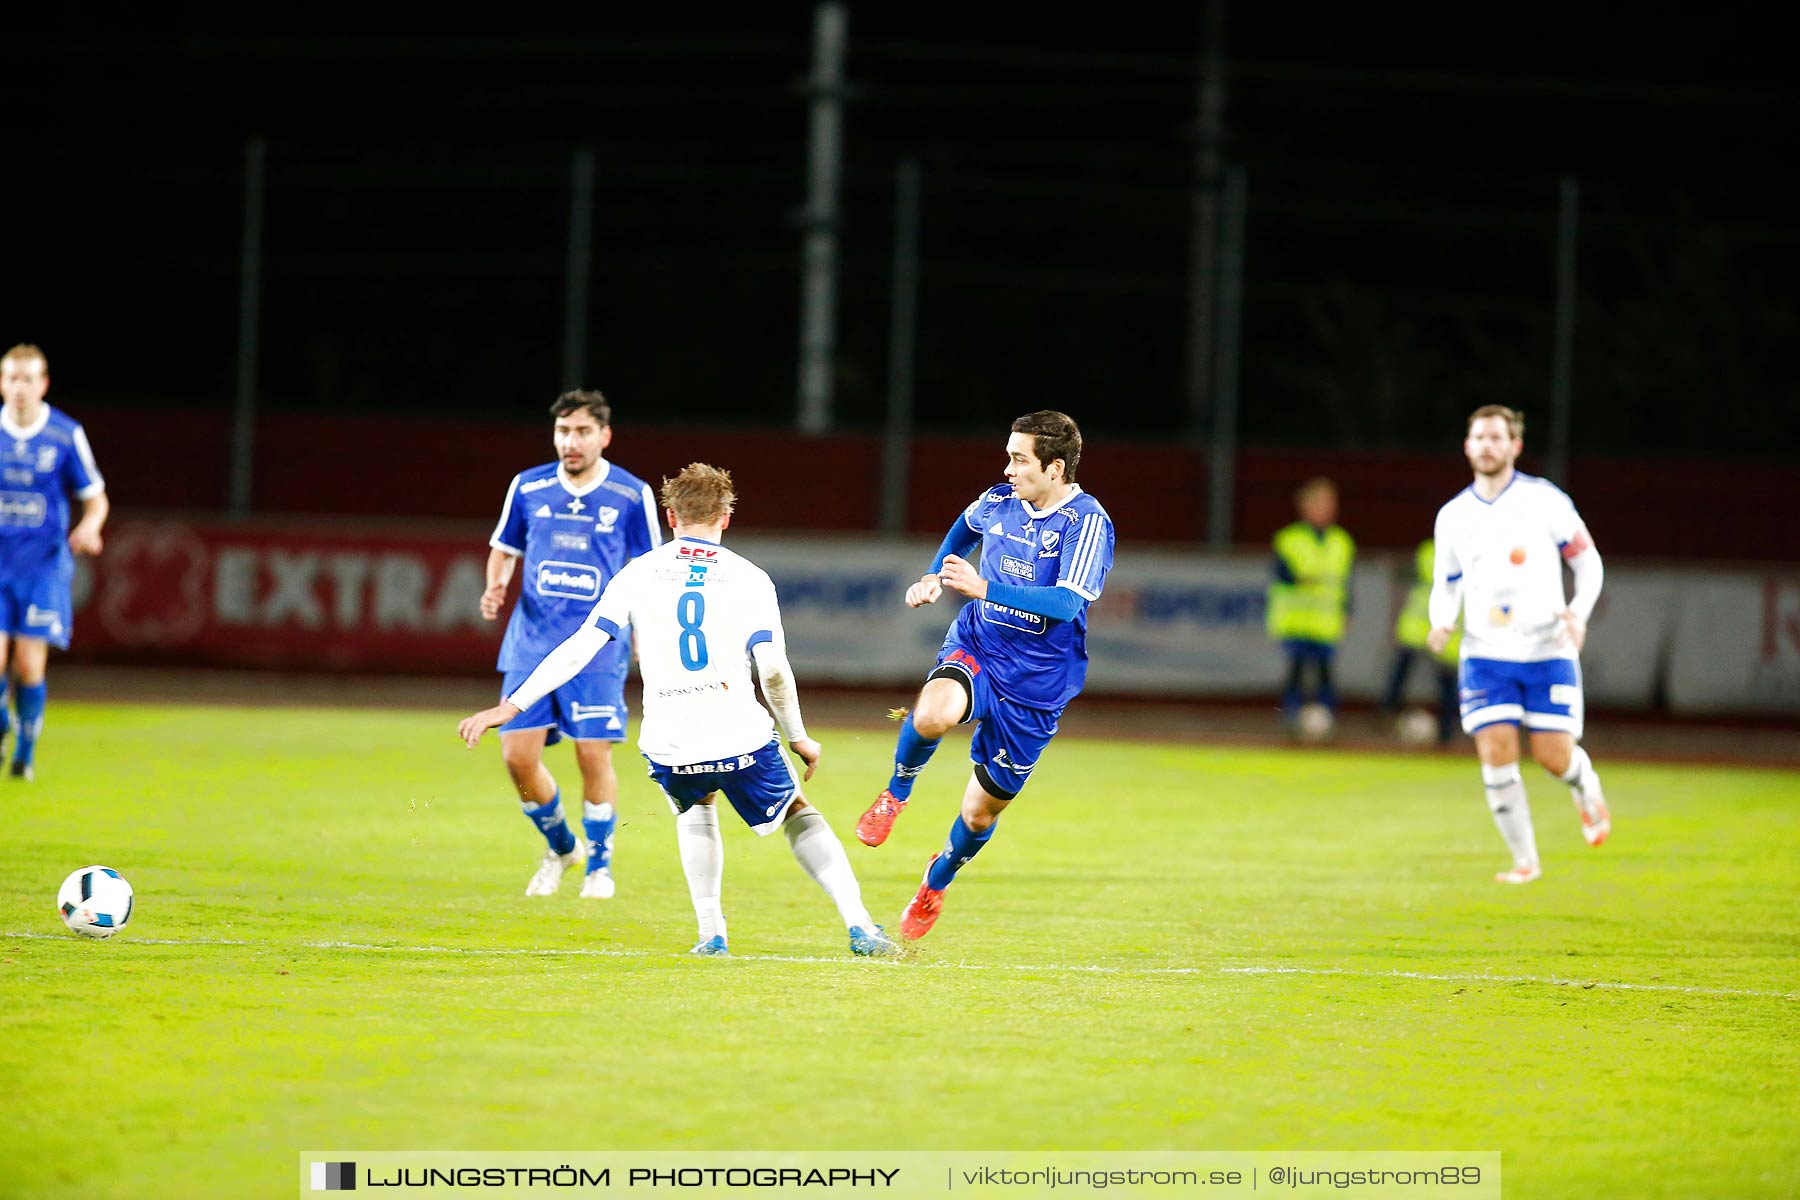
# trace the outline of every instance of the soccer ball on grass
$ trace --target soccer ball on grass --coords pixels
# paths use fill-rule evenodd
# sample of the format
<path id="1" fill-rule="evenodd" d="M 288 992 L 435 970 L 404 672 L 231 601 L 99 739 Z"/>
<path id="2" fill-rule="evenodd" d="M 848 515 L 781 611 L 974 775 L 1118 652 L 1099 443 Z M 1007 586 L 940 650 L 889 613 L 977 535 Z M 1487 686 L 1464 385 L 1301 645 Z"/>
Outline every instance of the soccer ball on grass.
<path id="1" fill-rule="evenodd" d="M 1438 723 L 1433 714 L 1422 708 L 1414 707 L 1403 712 L 1396 721 L 1396 731 L 1400 741 L 1408 746 L 1423 746 L 1435 743 L 1438 737 Z"/>
<path id="2" fill-rule="evenodd" d="M 128 882 L 116 871 L 108 867 L 95 865 L 82 868 L 70 874 L 60 887 L 57 899 L 59 912 L 65 924 L 75 933 L 96 938 L 109 938 L 128 922 L 133 909 L 134 893 Z"/>
<path id="3" fill-rule="evenodd" d="M 1316 702 L 1302 706 L 1296 716 L 1296 732 L 1301 741 L 1315 743 L 1323 741 L 1330 737 L 1334 731 L 1335 719 L 1330 709 L 1324 705 Z"/>

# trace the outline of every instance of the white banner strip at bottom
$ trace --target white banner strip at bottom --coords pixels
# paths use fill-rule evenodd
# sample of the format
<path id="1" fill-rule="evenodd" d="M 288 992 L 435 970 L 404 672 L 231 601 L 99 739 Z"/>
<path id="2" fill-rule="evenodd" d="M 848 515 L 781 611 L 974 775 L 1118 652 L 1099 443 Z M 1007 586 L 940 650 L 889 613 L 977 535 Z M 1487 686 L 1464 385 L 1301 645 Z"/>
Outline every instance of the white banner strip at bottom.
<path id="1" fill-rule="evenodd" d="M 1289 1195 L 1310 1196 L 1406 1197 L 1410 1200 L 1501 1200 L 1501 1154 L 1497 1151 L 972 1151 L 966 1152 L 804 1151 L 513 1152 L 332 1150 L 300 1155 L 300 1196 L 309 1198 L 321 1192 L 382 1189 L 382 1194 L 439 1197 L 585 1196 L 590 1197 L 719 1196 L 878 1196 L 883 1198 L 1029 1196 L 1099 1192 L 1136 1197 Z"/>

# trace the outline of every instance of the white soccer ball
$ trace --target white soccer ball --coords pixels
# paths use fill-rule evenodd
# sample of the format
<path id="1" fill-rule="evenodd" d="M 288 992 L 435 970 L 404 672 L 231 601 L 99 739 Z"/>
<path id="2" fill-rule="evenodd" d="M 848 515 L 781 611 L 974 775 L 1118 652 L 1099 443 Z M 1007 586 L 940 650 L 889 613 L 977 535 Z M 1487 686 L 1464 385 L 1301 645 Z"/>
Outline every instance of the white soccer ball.
<path id="1" fill-rule="evenodd" d="M 1426 709 L 1415 707 L 1407 710 L 1400 715 L 1396 723 L 1396 731 L 1400 741 L 1408 746 L 1424 746 L 1437 741 L 1438 725 L 1436 718 Z"/>
<path id="2" fill-rule="evenodd" d="M 1310 703 L 1301 707 L 1296 718 L 1297 729 L 1302 739 L 1311 742 L 1322 741 L 1331 735 L 1334 725 L 1334 718 L 1329 708 L 1320 703 Z"/>
<path id="3" fill-rule="evenodd" d="M 94 865 L 77 870 L 67 877 L 59 889 L 57 900 L 59 912 L 68 928 L 81 935 L 98 938 L 111 937 L 130 920 L 134 901 L 133 889 L 118 872 L 109 867 Z"/>

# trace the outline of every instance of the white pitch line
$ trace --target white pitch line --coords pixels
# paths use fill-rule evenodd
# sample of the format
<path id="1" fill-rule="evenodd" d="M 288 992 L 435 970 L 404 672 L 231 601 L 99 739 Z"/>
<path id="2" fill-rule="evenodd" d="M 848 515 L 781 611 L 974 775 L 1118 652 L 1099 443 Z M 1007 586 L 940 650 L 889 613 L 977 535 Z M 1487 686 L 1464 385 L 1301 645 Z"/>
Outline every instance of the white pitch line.
<path id="1" fill-rule="evenodd" d="M 1125 967 L 1090 964 L 1011 964 L 913 961 L 907 964 L 912 969 L 1106 974 L 1132 976 L 1190 975 L 1299 975 L 1485 984 L 1517 984 L 1725 997 L 1754 998 L 1800 1001 L 1800 993 L 1557 977 L 1552 976 L 1432 973 L 1396 970 L 1382 971 L 1306 966 Z M 383 945 L 335 941 L 286 944 L 227 939 L 162 939 L 131 937 L 119 939 L 121 944 L 172 946 L 251 946 L 271 950 L 324 950 L 507 957 L 591 957 L 633 959 L 686 959 L 686 954 L 641 949 L 477 947 Z M 841 956 L 800 956 L 733 953 L 728 959 L 735 962 L 840 965 L 857 960 Z M 0 939 L 67 940 L 67 935 L 37 932 L 0 932 Z"/>

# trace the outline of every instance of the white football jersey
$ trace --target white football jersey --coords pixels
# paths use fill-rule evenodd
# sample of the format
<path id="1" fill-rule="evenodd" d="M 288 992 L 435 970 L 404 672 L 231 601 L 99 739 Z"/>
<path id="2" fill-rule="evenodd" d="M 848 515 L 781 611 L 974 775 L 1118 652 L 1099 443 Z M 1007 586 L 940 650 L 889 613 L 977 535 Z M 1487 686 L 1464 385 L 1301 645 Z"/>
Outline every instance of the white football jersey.
<path id="1" fill-rule="evenodd" d="M 1435 522 L 1435 580 L 1460 595 L 1464 627 L 1462 657 L 1521 662 L 1577 657 L 1575 649 L 1565 641 L 1559 615 L 1566 607 L 1562 563 L 1590 549 L 1591 538 L 1567 494 L 1547 480 L 1516 472 L 1510 484 L 1490 503 L 1468 487 L 1441 508 Z M 1433 622 L 1439 625 L 1442 614 L 1434 611 Z"/>
<path id="2" fill-rule="evenodd" d="M 766 571 L 719 544 L 683 537 L 631 560 L 608 584 L 588 621 L 614 635 L 626 626 L 633 627 L 644 691 L 638 748 L 655 763 L 676 766 L 719 760 L 760 749 L 774 733 L 774 720 L 757 698 L 751 671 L 750 648 L 769 640 L 785 655 L 785 643 L 775 589 Z"/>

